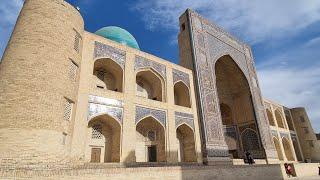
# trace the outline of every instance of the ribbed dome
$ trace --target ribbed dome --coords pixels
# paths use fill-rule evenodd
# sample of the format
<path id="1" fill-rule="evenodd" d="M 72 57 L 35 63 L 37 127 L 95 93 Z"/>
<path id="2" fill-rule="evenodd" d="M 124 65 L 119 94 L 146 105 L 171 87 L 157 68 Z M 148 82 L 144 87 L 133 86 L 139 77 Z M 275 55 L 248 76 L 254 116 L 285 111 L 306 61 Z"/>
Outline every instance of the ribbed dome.
<path id="1" fill-rule="evenodd" d="M 119 27 L 113 26 L 106 26 L 108 27 L 104 27 L 95 32 L 95 34 L 106 38 L 111 40 L 128 46 L 140 50 L 139 46 L 135 38 L 127 31 L 126 30 Z"/>

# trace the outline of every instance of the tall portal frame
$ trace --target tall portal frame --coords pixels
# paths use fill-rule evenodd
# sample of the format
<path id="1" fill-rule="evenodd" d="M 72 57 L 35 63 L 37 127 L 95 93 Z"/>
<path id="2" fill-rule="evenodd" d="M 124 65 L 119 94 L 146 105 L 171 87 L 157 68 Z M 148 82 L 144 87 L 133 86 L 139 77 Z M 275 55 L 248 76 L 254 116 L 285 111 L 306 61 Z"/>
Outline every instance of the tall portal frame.
<path id="1" fill-rule="evenodd" d="M 230 162 L 229 151 L 228 146 L 225 140 L 225 133 L 220 110 L 220 105 L 216 81 L 215 63 L 223 56 L 230 56 L 239 68 L 245 77 L 249 86 L 254 115 L 254 122 L 258 132 L 259 140 L 262 146 L 262 154 L 260 154 L 260 158 L 266 159 L 269 164 L 273 161 L 277 161 L 277 156 L 272 141 L 268 122 L 263 103 L 252 54 L 251 49 L 249 46 L 233 37 L 223 30 L 188 8 L 185 13 L 180 16 L 179 50 L 180 64 L 185 67 L 194 71 L 194 79 L 198 110 L 201 127 L 202 146 L 204 161 L 213 164 Z"/>

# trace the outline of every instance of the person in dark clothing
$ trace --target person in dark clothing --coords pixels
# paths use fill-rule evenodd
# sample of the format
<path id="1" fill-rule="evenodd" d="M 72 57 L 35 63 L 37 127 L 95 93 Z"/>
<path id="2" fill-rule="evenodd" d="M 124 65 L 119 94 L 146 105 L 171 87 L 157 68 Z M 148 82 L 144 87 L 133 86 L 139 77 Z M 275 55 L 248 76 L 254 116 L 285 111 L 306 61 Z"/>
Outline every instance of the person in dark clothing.
<path id="1" fill-rule="evenodd" d="M 252 155 L 250 153 L 249 158 L 249 164 L 254 164 L 255 163 Z"/>
<path id="2" fill-rule="evenodd" d="M 247 161 L 250 165 L 254 163 L 253 157 L 252 156 L 250 152 L 246 151 L 245 154 Z"/>

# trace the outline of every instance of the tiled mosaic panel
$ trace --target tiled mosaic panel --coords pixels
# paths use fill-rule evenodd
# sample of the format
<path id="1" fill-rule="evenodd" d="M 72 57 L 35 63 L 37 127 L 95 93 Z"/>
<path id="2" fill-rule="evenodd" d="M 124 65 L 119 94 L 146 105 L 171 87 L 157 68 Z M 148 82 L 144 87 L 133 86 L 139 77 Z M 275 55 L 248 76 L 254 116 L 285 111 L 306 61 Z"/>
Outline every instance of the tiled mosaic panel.
<path id="1" fill-rule="evenodd" d="M 224 135 L 227 136 L 231 137 L 236 140 L 238 140 L 238 138 L 236 126 L 227 126 L 229 127 L 224 127 Z"/>
<path id="2" fill-rule="evenodd" d="M 93 103 L 98 104 L 110 106 L 121 107 L 123 107 L 123 102 L 118 100 L 106 98 L 92 95 L 89 95 L 89 103 Z"/>
<path id="3" fill-rule="evenodd" d="M 221 116 L 217 113 L 218 101 L 215 86 L 215 79 L 213 70 L 215 62 L 223 55 L 230 55 L 241 69 L 245 75 L 252 91 L 253 100 L 256 113 L 257 123 L 258 124 L 262 143 L 269 154 L 274 154 L 275 151 L 272 142 L 271 135 L 265 113 L 265 110 L 263 104 L 255 70 L 252 54 L 250 47 L 239 41 L 215 25 L 209 22 L 192 11 L 190 14 L 192 23 L 192 31 L 194 48 L 196 65 L 196 73 L 199 75 L 197 80 L 200 87 L 199 93 L 201 101 L 200 104 L 200 108 L 202 108 L 202 113 L 200 117 L 203 121 L 205 129 L 206 146 L 210 148 L 210 144 L 219 142 L 223 148 L 225 146 L 225 142 L 221 140 L 224 135 L 221 131 L 222 127 Z"/>
<path id="4" fill-rule="evenodd" d="M 105 44 L 95 41 L 94 54 L 94 59 L 101 58 L 109 58 L 113 60 L 118 64 L 119 64 L 122 69 L 124 69 L 126 57 L 126 52 L 115 48 Z"/>
<path id="5" fill-rule="evenodd" d="M 161 110 L 154 109 L 142 107 L 140 106 L 136 106 L 135 122 L 136 124 L 141 120 L 149 116 L 152 116 L 154 118 L 164 126 L 162 127 L 166 127 L 166 112 Z"/>
<path id="6" fill-rule="evenodd" d="M 271 132 L 272 136 L 277 137 L 278 137 L 277 131 L 275 130 L 271 130 Z"/>
<path id="7" fill-rule="evenodd" d="M 289 134 L 287 133 L 280 132 L 280 137 L 283 138 L 285 137 L 286 138 L 289 140 L 290 138 L 289 139 Z"/>
<path id="8" fill-rule="evenodd" d="M 185 84 L 190 88 L 190 83 L 189 76 L 188 74 L 178 70 L 174 69 L 173 70 L 173 82 L 174 84 L 179 81 L 181 81 Z"/>
<path id="9" fill-rule="evenodd" d="M 94 117 L 98 115 L 106 114 L 112 117 L 117 120 L 120 124 L 122 124 L 123 116 L 123 110 L 122 106 L 123 104 L 121 101 L 97 96 L 89 95 L 88 116 L 88 121 Z"/>
<path id="10" fill-rule="evenodd" d="M 182 124 L 184 123 L 188 125 L 194 130 L 194 119 L 192 114 L 185 113 L 179 112 L 175 112 L 175 126 L 176 128 Z"/>
<path id="11" fill-rule="evenodd" d="M 151 68 L 161 75 L 165 80 L 166 78 L 166 66 L 164 65 L 153 61 L 140 56 L 136 56 L 135 59 L 135 71 L 141 69 L 147 68 Z"/>

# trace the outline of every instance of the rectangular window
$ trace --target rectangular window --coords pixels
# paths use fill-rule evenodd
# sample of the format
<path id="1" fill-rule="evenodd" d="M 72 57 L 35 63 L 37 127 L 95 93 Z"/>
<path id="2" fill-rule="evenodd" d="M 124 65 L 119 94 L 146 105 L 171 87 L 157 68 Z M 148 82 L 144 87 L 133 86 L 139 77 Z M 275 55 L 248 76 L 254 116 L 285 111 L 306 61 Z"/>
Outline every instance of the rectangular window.
<path id="1" fill-rule="evenodd" d="M 62 145 L 65 145 L 66 144 L 67 134 L 68 133 L 63 132 L 62 135 Z"/>
<path id="2" fill-rule="evenodd" d="M 92 128 L 92 139 L 102 139 L 102 129 L 101 125 L 94 125 Z"/>
<path id="3" fill-rule="evenodd" d="M 69 74 L 69 78 L 74 81 L 78 80 L 77 79 L 78 69 L 78 65 L 72 60 L 70 60 Z"/>
<path id="4" fill-rule="evenodd" d="M 74 46 L 74 50 L 76 50 L 79 54 L 80 50 L 80 47 L 82 38 L 80 34 L 74 29 L 75 33 Z"/>
<path id="5" fill-rule="evenodd" d="M 71 120 L 73 105 L 74 103 L 70 100 L 65 98 L 65 103 L 64 116 L 64 120 L 68 121 Z"/>
<path id="6" fill-rule="evenodd" d="M 301 123 L 305 122 L 305 120 L 303 116 L 300 116 L 300 121 Z"/>

